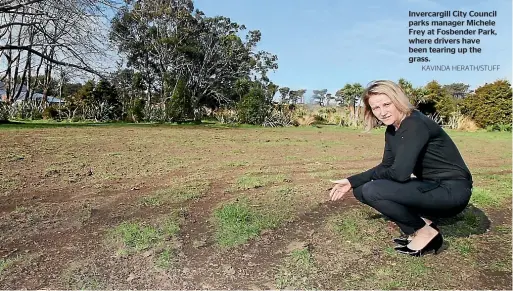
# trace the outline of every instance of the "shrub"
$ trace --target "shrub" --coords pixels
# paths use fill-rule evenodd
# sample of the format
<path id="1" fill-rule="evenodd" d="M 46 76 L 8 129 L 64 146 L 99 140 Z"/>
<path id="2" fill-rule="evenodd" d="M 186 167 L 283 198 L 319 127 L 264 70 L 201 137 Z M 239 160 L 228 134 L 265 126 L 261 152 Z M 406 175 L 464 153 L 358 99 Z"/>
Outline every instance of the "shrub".
<path id="1" fill-rule="evenodd" d="M 128 109 L 129 118 L 130 118 L 132 122 L 139 122 L 143 120 L 144 118 L 144 114 L 145 100 L 138 98 L 136 98 L 130 105 Z"/>
<path id="2" fill-rule="evenodd" d="M 9 118 L 9 109 L 8 104 L 4 102 L 0 102 L 0 121 L 7 121 Z"/>
<path id="3" fill-rule="evenodd" d="M 493 131 L 510 132 L 512 131 L 512 125 L 510 124 L 493 124 L 495 125 L 490 125 L 486 127 L 486 130 L 490 132 Z"/>
<path id="4" fill-rule="evenodd" d="M 314 119 L 314 122 L 317 124 L 321 124 L 326 122 L 325 115 L 323 114 L 315 114 L 313 115 Z"/>
<path id="5" fill-rule="evenodd" d="M 325 113 L 327 114 L 332 113 L 336 113 L 337 111 L 337 109 L 333 107 L 324 107 L 326 108 L 322 108 L 318 110 L 318 113 L 321 114 Z"/>
<path id="6" fill-rule="evenodd" d="M 59 114 L 58 109 L 52 106 L 49 106 L 44 109 L 42 113 L 42 118 L 45 120 L 52 120 L 57 118 Z"/>
<path id="7" fill-rule="evenodd" d="M 271 106 L 265 95 L 265 92 L 262 88 L 254 87 L 241 99 L 237 105 L 237 112 L 239 120 L 242 123 L 261 125 L 265 120 L 266 117 L 270 115 L 271 111 Z"/>
<path id="8" fill-rule="evenodd" d="M 298 105 L 293 109 L 294 118 L 298 117 L 302 117 L 306 115 L 309 115 L 309 111 L 308 110 L 305 106 L 299 105 Z"/>
<path id="9" fill-rule="evenodd" d="M 238 119 L 236 111 L 234 110 L 222 108 L 217 110 L 213 113 L 213 115 L 216 119 L 218 121 L 221 123 L 228 124 L 237 123 Z"/>
<path id="10" fill-rule="evenodd" d="M 456 111 L 456 105 L 454 100 L 447 90 L 440 85 L 437 81 L 431 81 L 425 86 L 426 94 L 423 102 L 418 105 L 418 109 L 422 112 L 427 115 L 433 115 L 436 113 L 441 122 L 447 122 L 452 112 Z"/>
<path id="11" fill-rule="evenodd" d="M 470 118 L 466 116 L 464 116 L 460 122 L 457 128 L 458 130 L 469 131 L 475 131 L 479 129 L 479 128 L 475 122 Z"/>
<path id="12" fill-rule="evenodd" d="M 264 127 L 272 127 L 287 126 L 291 126 L 295 123 L 293 121 L 292 114 L 289 112 L 280 111 L 276 110 L 273 110 L 270 115 L 265 117 L 263 124 Z"/>
<path id="13" fill-rule="evenodd" d="M 499 80 L 491 84 L 487 84 L 477 89 L 462 102 L 462 113 L 471 117 L 480 127 L 487 128 L 490 126 L 501 125 L 511 125 L 512 91 L 509 81 Z"/>
<path id="14" fill-rule="evenodd" d="M 308 126 L 312 125 L 315 121 L 315 117 L 311 115 L 304 115 L 306 116 L 298 117 L 293 121 L 296 123 L 300 126 Z"/>
<path id="15" fill-rule="evenodd" d="M 474 121 L 467 116 L 465 116 L 458 112 L 453 112 L 450 116 L 448 122 L 444 125 L 448 128 L 452 129 L 470 131 L 474 131 L 478 129 L 478 127 Z"/>

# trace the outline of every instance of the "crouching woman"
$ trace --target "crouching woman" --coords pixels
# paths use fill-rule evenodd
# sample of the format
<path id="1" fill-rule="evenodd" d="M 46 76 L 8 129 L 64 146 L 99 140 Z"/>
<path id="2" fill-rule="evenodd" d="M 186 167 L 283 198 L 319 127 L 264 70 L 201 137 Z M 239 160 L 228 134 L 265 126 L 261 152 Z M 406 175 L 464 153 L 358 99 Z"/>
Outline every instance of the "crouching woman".
<path id="1" fill-rule="evenodd" d="M 449 136 L 437 123 L 414 108 L 402 90 L 396 83 L 385 80 L 379 80 L 371 83 L 366 89 L 363 95 L 365 121 L 368 129 L 375 127 L 379 121 L 386 125 L 384 154 L 380 164 L 364 172 L 339 180 L 333 181 L 335 185 L 330 193 L 331 200 L 338 200 L 352 189 L 357 200 L 373 208 L 396 223 L 408 237 L 395 238 L 397 252 L 414 256 L 421 256 L 427 253 L 438 251 L 443 243 L 443 237 L 438 227 L 429 219 L 455 216 L 464 210 L 468 204 L 472 193 L 472 176 L 457 147 Z"/>

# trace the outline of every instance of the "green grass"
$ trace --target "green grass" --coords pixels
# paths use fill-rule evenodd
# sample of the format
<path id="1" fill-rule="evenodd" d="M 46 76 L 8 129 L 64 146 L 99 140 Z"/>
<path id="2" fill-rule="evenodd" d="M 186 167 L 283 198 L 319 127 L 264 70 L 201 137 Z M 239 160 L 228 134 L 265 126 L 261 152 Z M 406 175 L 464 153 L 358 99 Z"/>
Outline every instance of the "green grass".
<path id="1" fill-rule="evenodd" d="M 337 232 L 348 241 L 352 241 L 354 242 L 359 240 L 361 236 L 360 228 L 359 221 L 358 219 L 350 217 L 349 217 L 337 222 L 334 227 Z"/>
<path id="2" fill-rule="evenodd" d="M 94 290 L 105 289 L 105 283 L 102 281 L 96 266 L 75 262 L 73 262 L 68 268 L 64 269 L 61 276 L 61 280 L 68 289 L 79 290 Z"/>
<path id="3" fill-rule="evenodd" d="M 373 242 L 381 241 L 390 234 L 385 231 L 386 227 L 386 223 L 383 217 L 377 215 L 377 213 L 366 207 L 362 208 L 355 208 L 347 210 L 340 214 L 330 219 L 328 223 L 341 241 L 345 244 L 351 244 L 355 245 L 362 244 L 367 244 L 372 245 Z"/>
<path id="4" fill-rule="evenodd" d="M 141 225 L 137 223 L 132 223 L 124 222 L 115 229 L 115 235 L 120 238 L 125 248 L 132 249 L 136 251 L 144 250 L 149 248 L 157 244 L 162 238 L 162 234 L 157 228 L 150 226 Z"/>
<path id="5" fill-rule="evenodd" d="M 477 206 L 486 208 L 493 207 L 497 207 L 501 205 L 505 202 L 512 197 L 512 181 L 511 174 L 501 175 L 477 175 L 477 180 L 480 185 L 479 187 L 474 187 L 472 192 L 471 203 L 476 204 Z"/>
<path id="6" fill-rule="evenodd" d="M 449 223 L 439 224 L 449 247 L 439 255 L 420 258 L 409 258 L 395 252 L 391 240 L 398 233 L 370 207 L 341 204 L 334 212 L 322 213 L 324 199 L 328 193 L 329 179 L 344 177 L 380 160 L 383 131 L 378 130 L 363 135 L 360 130 L 326 126 L 302 128 L 249 128 L 244 130 L 214 125 L 200 125 L 192 131 L 175 125 L 157 125 L 109 124 L 104 126 L 90 125 L 87 130 L 82 124 L 75 129 L 57 128 L 34 133 L 41 139 L 33 145 L 46 150 L 51 164 L 39 159 L 41 155 L 29 156 L 22 146 L 13 150 L 10 157 L 6 151 L 1 159 L 6 164 L 4 174 L 0 179 L 0 189 L 14 186 L 4 183 L 10 177 L 26 184 L 27 171 L 18 173 L 7 170 L 9 165 L 24 164 L 30 159 L 41 165 L 38 170 L 41 177 L 47 168 L 58 179 L 50 178 L 44 182 L 66 182 L 55 185 L 61 188 L 71 186 L 64 180 L 76 172 L 83 175 L 82 167 L 94 168 L 94 175 L 79 181 L 87 187 L 76 194 L 85 194 L 88 189 L 104 191 L 111 184 L 101 180 L 102 175 L 122 176 L 120 187 L 129 188 L 144 180 L 144 176 L 174 179 L 158 181 L 155 185 L 159 190 L 140 198 L 138 206 L 128 201 L 130 214 L 141 215 L 140 205 L 159 209 L 146 209 L 148 221 L 129 221 L 124 227 L 118 226 L 114 239 L 117 247 L 130 254 L 129 263 L 141 259 L 158 269 L 141 270 L 141 277 L 167 273 L 177 260 L 176 237 L 171 235 L 179 230 L 179 222 L 158 222 L 155 216 L 169 208 L 187 207 L 189 205 L 172 205 L 208 196 L 208 201 L 224 201 L 235 196 L 246 200 L 227 204 L 213 210 L 214 205 L 205 205 L 200 211 L 211 214 L 218 244 L 230 247 L 254 239 L 265 230 L 310 214 L 320 226 L 313 234 L 300 232 L 305 221 L 283 225 L 283 231 L 291 235 L 283 238 L 274 251 L 281 253 L 288 240 L 301 236 L 314 238 L 314 250 L 304 249 L 290 253 L 282 263 L 280 269 L 270 270 L 263 265 L 258 271 L 274 272 L 273 281 L 279 287 L 335 289 L 454 289 L 460 284 L 467 289 L 474 283 L 469 277 L 479 281 L 478 274 L 483 269 L 508 271 L 508 258 L 512 255 L 504 246 L 510 245 L 511 228 L 506 220 L 501 219 L 503 225 L 492 225 L 490 232 L 484 232 L 489 225 L 486 216 L 503 215 L 511 198 L 511 165 L 510 133 L 465 133 L 449 131 L 465 155 L 473 172 L 476 188 L 471 207 Z M 98 277 L 88 268 L 75 273 L 70 285 L 61 285 L 70 289 L 96 288 L 109 273 Z M 13 211 L 12 217 L 25 223 L 29 220 L 42 222 L 53 219 L 51 215 L 44 216 L 27 204 L 19 204 L 30 208 Z M 122 146 L 108 144 L 109 131 L 142 133 L 144 137 L 134 140 L 131 135 Z M 216 254 L 219 250 L 203 241 L 211 238 L 201 235 L 192 239 L 202 252 Z M 89 156 L 80 159 L 83 166 L 70 164 L 69 156 L 85 148 Z M 2 276 L 9 276 L 20 269 L 20 265 L 7 262 Z M 67 150 L 60 155 L 52 153 L 54 148 L 62 149 L 63 136 Z M 83 221 L 89 220 L 91 207 L 84 207 Z M 217 184 L 236 191 L 227 196 Z M 183 167 L 186 178 L 177 176 L 176 167 Z M 5 133 L 10 144 L 15 140 L 15 132 Z M 209 181 L 216 181 L 216 189 L 204 180 L 205 172 Z M 369 141 L 369 147 L 359 148 L 360 141 Z M 112 282 L 113 286 L 127 284 L 124 276 L 121 282 Z M 99 153 L 91 155 L 91 149 L 98 144 L 107 144 L 93 149 Z M 496 288 L 500 283 L 490 282 L 487 288 Z M 499 234 L 501 242 L 490 239 Z M 231 264 L 222 258 L 218 264 Z M 104 205 L 99 199 L 93 206 Z M 447 275 L 440 275 L 440 269 L 446 270 Z M 199 214 L 193 206 L 191 215 Z M 211 277 L 214 270 L 203 275 Z M 122 131 L 111 127 L 126 127 Z M 489 246 L 490 252 L 481 252 Z M 191 173 L 204 173 L 202 177 Z M 105 189 L 97 185 L 104 182 Z M 116 140 L 129 134 L 123 133 Z"/>
<path id="7" fill-rule="evenodd" d="M 153 206 L 159 206 L 165 203 L 182 203 L 190 200 L 202 198 L 208 191 L 210 187 L 210 182 L 203 180 L 191 180 L 189 181 L 185 181 L 180 184 L 176 186 L 166 188 L 158 190 L 153 195 L 142 198 L 143 199 L 142 203 Z"/>
<path id="8" fill-rule="evenodd" d="M 208 120 L 203 120 L 201 124 L 196 124 L 192 122 L 179 124 L 175 123 L 144 122 L 138 123 L 120 122 L 101 122 L 87 121 L 71 122 L 65 121 L 43 120 L 20 120 L 14 121 L 14 120 L 7 123 L 0 123 L 0 130 L 29 130 L 47 128 L 69 128 L 92 127 L 96 127 L 100 126 L 105 127 L 136 127 L 140 128 L 151 127 L 195 127 L 218 128 L 261 128 L 260 126 L 250 125 L 241 125 L 235 124 L 231 125 L 215 122 Z"/>
<path id="9" fill-rule="evenodd" d="M 311 289 L 315 287 L 315 277 L 318 271 L 315 265 L 315 262 L 311 253 L 307 248 L 296 250 L 290 253 L 286 258 L 283 264 L 279 269 L 275 279 L 276 281 L 276 287 L 279 289 Z"/>
<path id="10" fill-rule="evenodd" d="M 264 187 L 276 183 L 283 182 L 287 179 L 283 174 L 267 175 L 258 175 L 250 173 L 242 176 L 237 179 L 236 184 L 236 188 L 239 190 L 246 190 L 256 188 Z"/>
<path id="11" fill-rule="evenodd" d="M 404 287 L 403 283 L 399 281 L 391 281 L 383 284 L 383 290 L 394 290 L 399 289 Z"/>
<path id="12" fill-rule="evenodd" d="M 509 260 L 504 260 L 493 262 L 490 267 L 490 269 L 493 271 L 506 272 L 512 272 L 512 268 L 511 259 Z"/>
<path id="13" fill-rule="evenodd" d="M 138 253 L 138 252 L 160 246 L 165 243 L 168 239 L 176 235 L 180 228 L 176 217 L 171 216 L 158 226 L 149 225 L 138 222 L 123 222 L 112 230 L 110 235 L 114 242 L 121 244 L 120 251 L 122 253 Z"/>
<path id="14" fill-rule="evenodd" d="M 340 171 L 336 170 L 316 169 L 312 169 L 314 170 L 311 172 L 309 172 L 309 174 L 312 178 L 327 179 L 337 179 L 339 178 L 344 174 Z"/>
<path id="15" fill-rule="evenodd" d="M 493 191 L 491 190 L 485 189 L 478 187 L 474 187 L 471 199 L 471 203 L 475 204 L 482 207 L 494 207 L 498 206 L 502 202 L 504 197 L 502 197 L 498 195 L 494 195 Z"/>
<path id="16" fill-rule="evenodd" d="M 10 153 L 8 154 L 7 155 L 7 160 L 12 162 L 15 161 L 19 161 L 23 160 L 28 157 L 31 157 L 31 155 L 16 153 Z"/>
<path id="17" fill-rule="evenodd" d="M 174 253 L 172 249 L 164 249 L 159 255 L 155 263 L 156 266 L 162 269 L 168 269 L 171 267 L 173 259 L 174 259 Z"/>
<path id="18" fill-rule="evenodd" d="M 474 248 L 472 243 L 472 239 L 468 238 L 454 238 L 456 239 L 451 239 L 449 242 L 451 247 L 458 251 L 459 255 L 467 256 L 471 254 Z"/>
<path id="19" fill-rule="evenodd" d="M 156 196 L 147 196 L 140 198 L 140 203 L 144 206 L 159 206 L 163 204 L 161 200 Z"/>
<path id="20" fill-rule="evenodd" d="M 13 211 L 13 213 L 19 214 L 30 213 L 31 211 L 31 209 L 27 207 L 23 206 L 16 206 L 16 207 Z"/>
<path id="21" fill-rule="evenodd" d="M 429 280 L 434 270 L 426 264 L 425 260 L 417 258 L 405 256 L 400 256 L 395 253 L 391 256 L 372 263 L 367 263 L 367 269 L 361 270 L 350 277 L 343 289 L 378 289 L 382 290 L 403 289 L 425 289 L 426 284 L 424 280 Z"/>
<path id="22" fill-rule="evenodd" d="M 167 159 L 167 164 L 170 169 L 181 168 L 185 167 L 186 161 L 184 161 L 184 159 L 176 157 L 171 157 Z"/>
<path id="23" fill-rule="evenodd" d="M 17 189 L 21 184 L 18 177 L 7 178 L 9 177 L 4 178 L 0 177 L 0 190 L 6 191 Z M 3 194 L 0 194 L 1 197 L 2 195 Z M 0 193 L 3 192 L 1 191 L 0 191 Z"/>
<path id="24" fill-rule="evenodd" d="M 498 225 L 494 228 L 498 233 L 505 234 L 511 234 L 512 230 L 511 225 Z"/>
<path id="25" fill-rule="evenodd" d="M 277 223 L 275 219 L 271 216 L 265 215 L 256 211 L 250 207 L 246 201 L 237 201 L 222 206 L 214 211 L 214 219 L 216 227 L 216 240 L 221 247 L 232 247 L 242 244 L 259 235 L 262 230 L 276 227 Z"/>
<path id="26" fill-rule="evenodd" d="M 256 197 L 249 196 L 251 200 L 260 205 L 259 209 L 263 210 L 268 215 L 273 217 L 278 224 L 282 221 L 292 219 L 297 213 L 297 208 L 304 205 L 291 204 L 291 200 L 295 199 L 300 199 L 309 192 L 302 192 L 300 188 L 287 185 L 277 186 L 272 187 Z"/>
<path id="27" fill-rule="evenodd" d="M 2 275 L 3 271 L 7 269 L 16 262 L 16 259 L 6 258 L 8 259 L 0 259 L 0 275 Z"/>
<path id="28" fill-rule="evenodd" d="M 412 279 L 419 278 L 423 276 L 427 275 L 430 270 L 430 268 L 426 266 L 426 265 L 425 261 L 412 257 L 413 258 L 407 258 L 407 262 L 404 266 L 410 275 Z"/>

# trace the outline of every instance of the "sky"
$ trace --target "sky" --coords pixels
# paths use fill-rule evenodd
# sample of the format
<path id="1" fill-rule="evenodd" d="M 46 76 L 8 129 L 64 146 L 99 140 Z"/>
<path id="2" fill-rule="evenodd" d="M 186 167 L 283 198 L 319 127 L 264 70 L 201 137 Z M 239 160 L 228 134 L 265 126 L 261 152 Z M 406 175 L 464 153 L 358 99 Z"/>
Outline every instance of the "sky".
<path id="1" fill-rule="evenodd" d="M 454 0 L 448 1 L 436 0 L 361 0 L 357 1 L 321 0 L 194 0 L 195 8 L 201 10 L 208 16 L 222 15 L 240 24 L 244 24 L 248 30 L 260 30 L 263 36 L 257 48 L 278 55 L 278 69 L 269 75 L 272 81 L 281 87 L 288 87 L 292 89 L 307 89 L 305 96 L 308 100 L 314 89 L 326 89 L 333 94 L 347 83 L 359 83 L 365 86 L 374 79 L 387 79 L 395 81 L 403 77 L 416 87 L 423 86 L 430 81 L 437 80 L 442 84 L 459 83 L 469 84 L 471 89 L 502 79 L 512 80 L 512 0 Z M 434 36 L 449 38 L 480 38 L 481 42 L 478 46 L 483 50 L 481 54 L 426 54 L 431 59 L 430 63 L 408 63 L 409 57 L 423 55 L 409 53 L 409 20 L 453 20 L 486 19 L 473 17 L 459 18 L 409 18 L 409 11 L 422 12 L 441 12 L 446 10 L 455 11 L 497 11 L 497 17 L 487 18 L 495 21 L 495 27 L 475 27 L 496 30 L 497 36 L 482 35 L 478 36 Z M 422 71 L 422 65 L 500 65 L 499 71 Z M 434 27 L 417 27 L 410 28 L 427 30 Z M 455 47 L 458 45 L 437 45 L 437 47 Z M 451 29 L 465 29 L 470 27 L 463 26 Z M 459 45 L 465 47 L 471 45 Z"/>

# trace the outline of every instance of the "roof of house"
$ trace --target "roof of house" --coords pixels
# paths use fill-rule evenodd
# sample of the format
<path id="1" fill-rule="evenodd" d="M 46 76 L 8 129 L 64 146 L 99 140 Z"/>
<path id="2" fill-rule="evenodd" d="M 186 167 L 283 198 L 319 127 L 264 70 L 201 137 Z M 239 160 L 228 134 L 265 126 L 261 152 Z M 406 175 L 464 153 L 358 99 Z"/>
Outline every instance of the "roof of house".
<path id="1" fill-rule="evenodd" d="M 58 98 L 51 96 L 47 96 L 47 102 L 52 103 L 64 103 L 64 101 Z M 27 99 L 29 94 L 26 93 L 28 92 L 22 92 L 15 102 L 20 102 Z M 43 98 L 43 94 L 39 93 L 33 93 L 33 99 L 36 100 L 40 100 Z"/>

